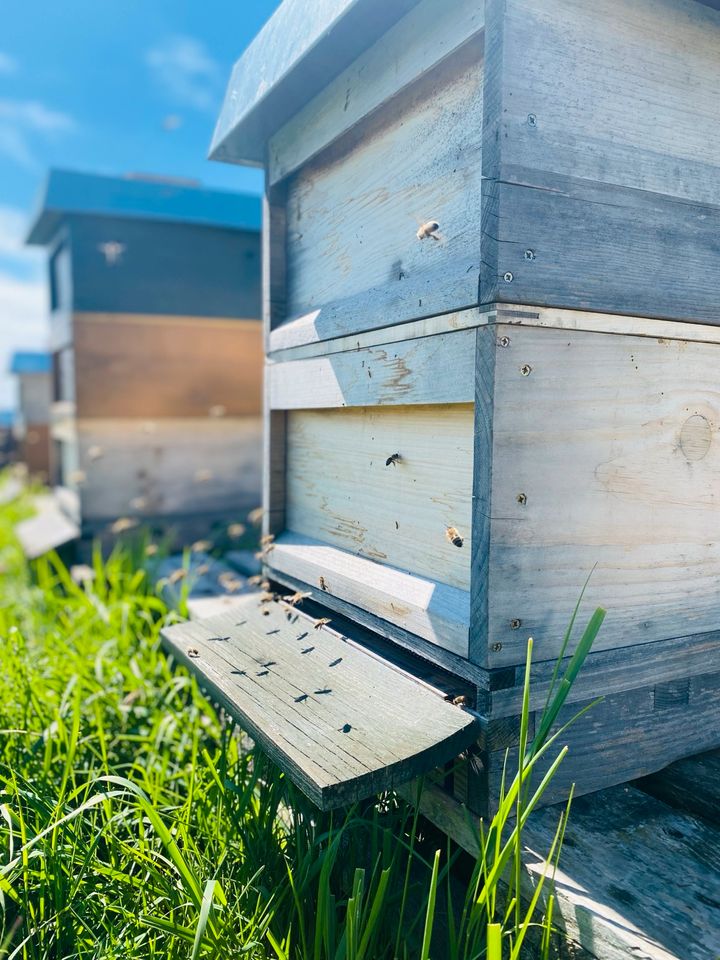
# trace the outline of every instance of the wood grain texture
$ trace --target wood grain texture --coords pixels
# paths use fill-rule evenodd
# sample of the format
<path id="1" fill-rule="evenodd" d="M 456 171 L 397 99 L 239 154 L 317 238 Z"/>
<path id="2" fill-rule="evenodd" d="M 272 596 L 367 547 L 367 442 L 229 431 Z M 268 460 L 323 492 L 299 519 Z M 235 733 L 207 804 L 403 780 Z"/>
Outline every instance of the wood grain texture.
<path id="1" fill-rule="evenodd" d="M 662 770 L 638 781 L 633 785 L 675 808 L 705 819 L 720 827 L 720 751 L 716 750 L 678 760 Z"/>
<path id="2" fill-rule="evenodd" d="M 717 537 L 716 478 L 720 465 L 720 446 L 716 442 L 720 416 L 716 346 L 669 340 L 498 326 L 498 335 L 507 334 L 510 345 L 497 352 L 494 431 L 490 637 L 489 664 L 499 666 L 523 663 L 527 636 L 533 635 L 537 660 L 554 660 L 565 628 L 586 576 L 594 570 L 586 595 L 587 609 L 606 605 L 608 614 L 594 649 L 628 646 L 716 630 L 720 615 L 713 588 L 720 571 Z"/>
<path id="3" fill-rule="evenodd" d="M 472 548 L 471 500 L 473 449 L 473 404 L 403 407 L 366 407 L 341 409 L 292 411 L 288 416 L 287 465 L 287 526 L 290 531 L 317 539 L 357 555 L 451 585 L 465 591 L 470 589 L 470 560 Z M 455 528 L 460 534 L 460 547 L 449 541 L 447 528 Z M 400 459 L 387 465 L 387 460 L 398 452 Z"/>
<path id="4" fill-rule="evenodd" d="M 448 16 L 441 0 L 424 0 L 393 26 L 290 119 L 269 141 L 268 150 L 269 183 L 273 184 L 291 174 L 366 117 L 444 59 L 455 54 L 458 48 L 483 28 L 483 7 L 474 0 L 462 0 L 454 6 L 452 16 Z"/>
<path id="5" fill-rule="evenodd" d="M 469 330 L 374 347 L 370 347 L 282 363 L 269 363 L 267 370 L 270 386 L 270 407 L 276 409 L 331 408 L 402 404 L 455 404 L 472 402 L 474 397 L 474 330 Z"/>
<path id="6" fill-rule="evenodd" d="M 82 472 L 79 483 L 83 521 L 113 521 L 121 517 L 151 517 L 192 513 L 231 513 L 257 505 L 261 483 L 260 471 L 262 422 L 259 417 L 244 418 L 168 419 L 142 421 L 136 420 L 77 420 L 79 468 Z"/>
<path id="7" fill-rule="evenodd" d="M 262 404 L 262 335 L 260 322 L 256 320 L 216 320 L 204 317 L 159 317 L 136 315 L 78 313 L 74 318 L 75 339 L 74 346 L 77 414 L 83 418 L 154 418 L 207 417 L 217 409 L 230 416 L 259 415 Z"/>
<path id="8" fill-rule="evenodd" d="M 595 960 L 714 960 L 717 953 L 717 904 L 720 900 L 720 831 L 688 815 L 677 811 L 631 787 L 615 787 L 575 801 L 553 890 L 555 901 L 554 919 L 570 941 Z M 419 794 L 415 783 L 402 786 L 399 791 L 411 803 L 419 802 L 421 812 L 471 854 L 477 855 L 477 826 L 471 814 L 438 786 L 426 783 Z M 538 879 L 549 868 L 544 858 L 550 848 L 560 815 L 556 807 L 537 811 L 525 829 L 523 889 L 526 900 L 532 896 Z"/>
<path id="9" fill-rule="evenodd" d="M 271 575 L 290 576 L 302 583 L 318 586 L 330 597 L 335 596 L 433 644 L 463 656 L 468 656 L 469 595 L 466 591 L 349 553 L 305 535 L 284 532 L 277 540 L 268 557 L 268 569 Z"/>
<path id="10" fill-rule="evenodd" d="M 309 315 L 320 339 L 387 325 L 389 316 L 396 322 L 466 308 L 477 303 L 477 278 L 479 269 L 480 135 L 482 100 L 481 44 L 472 41 L 453 57 L 335 144 L 288 182 L 288 319 Z M 420 223 L 436 219 L 446 241 L 416 238 Z"/>
<path id="11" fill-rule="evenodd" d="M 305 794 L 323 809 L 344 805 L 394 786 L 456 756 L 476 735 L 473 715 L 450 704 L 412 679 L 347 643 L 329 626 L 316 631 L 312 619 L 281 604 L 269 604 L 269 616 L 262 616 L 264 606 L 254 594 L 225 614 L 207 620 L 168 627 L 163 632 L 164 642 L 177 659 L 198 675 L 204 687 L 244 728 Z"/>

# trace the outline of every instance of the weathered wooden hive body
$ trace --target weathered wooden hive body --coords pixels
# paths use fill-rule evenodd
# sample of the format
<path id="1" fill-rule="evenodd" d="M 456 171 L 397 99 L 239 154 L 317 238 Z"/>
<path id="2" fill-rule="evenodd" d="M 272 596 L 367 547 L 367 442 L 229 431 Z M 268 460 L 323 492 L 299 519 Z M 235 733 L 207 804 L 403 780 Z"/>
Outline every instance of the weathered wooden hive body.
<path id="1" fill-rule="evenodd" d="M 52 392 L 51 358 L 48 353 L 20 351 L 12 355 L 10 371 L 17 378 L 17 412 L 14 427 L 18 448 L 18 458 L 26 464 L 31 475 L 47 481 L 50 475 L 50 452 L 49 421 Z"/>
<path id="2" fill-rule="evenodd" d="M 202 189 L 180 182 L 134 178 L 116 178 L 52 171 L 27 241 L 48 248 L 54 392 L 52 434 L 56 450 L 56 481 L 75 496 L 61 498 L 63 505 L 76 500 L 83 537 L 104 532 L 117 518 L 137 518 L 163 529 L 192 532 L 193 525 L 232 517 L 256 503 L 260 496 L 262 339 L 260 317 L 260 201 L 251 196 Z"/>
<path id="3" fill-rule="evenodd" d="M 265 166 L 266 489 L 267 571 L 273 580 L 310 593 L 330 618 L 341 615 L 473 685 L 481 731 L 465 775 L 455 778 L 455 789 L 480 811 L 497 792 L 505 751 L 515 743 L 527 637 L 535 638 L 533 709 L 542 707 L 567 623 L 590 572 L 581 618 L 599 604 L 609 609 L 600 637 L 571 695 L 570 711 L 604 695 L 569 733 L 570 753 L 547 799 L 559 798 L 574 780 L 580 793 L 624 781 L 720 742 L 720 436 L 720 12 L 695 0 L 451 0 L 330 0 L 312 5 L 286 0 L 235 68 L 212 148 L 215 159 Z M 240 717 L 246 713 L 240 681 L 233 693 Z M 377 714 L 393 737 L 391 709 Z"/>

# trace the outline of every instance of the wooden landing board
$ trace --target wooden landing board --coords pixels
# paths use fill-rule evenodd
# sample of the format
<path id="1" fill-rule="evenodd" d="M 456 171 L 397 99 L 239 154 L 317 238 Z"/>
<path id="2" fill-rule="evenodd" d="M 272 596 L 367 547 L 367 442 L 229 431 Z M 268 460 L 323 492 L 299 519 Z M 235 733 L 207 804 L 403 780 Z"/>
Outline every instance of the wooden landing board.
<path id="1" fill-rule="evenodd" d="M 582 948 L 581 956 L 603 960 L 716 960 L 720 952 L 720 829 L 674 809 L 630 786 L 616 787 L 574 801 L 556 878 L 554 918 L 572 944 Z M 463 807 L 435 785 L 425 784 L 419 804 L 423 814 L 472 854 L 476 854 L 477 821 L 472 820 Z M 550 849 L 560 814 L 558 806 L 537 811 L 525 832 L 525 891 L 530 897 L 538 878 L 547 867 L 544 857 Z M 412 803 L 418 794 L 412 784 L 400 791 Z"/>
<path id="2" fill-rule="evenodd" d="M 52 495 L 43 495 L 35 498 L 34 505 L 37 512 L 34 516 L 18 524 L 15 530 L 27 559 L 35 559 L 78 538 L 80 533 L 79 527 L 63 512 Z"/>
<path id="3" fill-rule="evenodd" d="M 245 597 L 232 611 L 203 620 L 171 626 L 161 632 L 167 648 L 197 676 L 209 695 L 231 714 L 305 794 L 323 810 L 338 807 L 395 786 L 457 757 L 478 735 L 475 715 L 445 701 L 434 691 L 350 643 L 328 625 L 316 628 L 315 621 L 283 602 L 261 603 L 261 594 Z"/>

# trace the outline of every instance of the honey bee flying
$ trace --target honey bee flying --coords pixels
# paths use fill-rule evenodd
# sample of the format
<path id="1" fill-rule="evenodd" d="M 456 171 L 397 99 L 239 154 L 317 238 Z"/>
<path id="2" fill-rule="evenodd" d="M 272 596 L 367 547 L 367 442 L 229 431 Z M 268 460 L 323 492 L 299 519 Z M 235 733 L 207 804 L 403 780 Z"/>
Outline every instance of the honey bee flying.
<path id="1" fill-rule="evenodd" d="M 447 527 L 446 532 L 446 536 L 449 541 L 455 546 L 459 548 L 463 546 L 464 540 L 457 529 L 454 527 Z"/>
<path id="2" fill-rule="evenodd" d="M 290 595 L 283 596 L 283 600 L 289 605 L 294 607 L 298 603 L 307 598 L 311 596 L 311 592 L 303 592 L 297 591 Z"/>
<path id="3" fill-rule="evenodd" d="M 386 459 L 385 464 L 387 466 L 393 465 L 393 466 L 397 464 L 402 458 L 400 453 L 395 453 Z"/>
<path id="4" fill-rule="evenodd" d="M 332 622 L 330 618 L 318 618 L 314 623 L 314 630 L 318 630 Z"/>

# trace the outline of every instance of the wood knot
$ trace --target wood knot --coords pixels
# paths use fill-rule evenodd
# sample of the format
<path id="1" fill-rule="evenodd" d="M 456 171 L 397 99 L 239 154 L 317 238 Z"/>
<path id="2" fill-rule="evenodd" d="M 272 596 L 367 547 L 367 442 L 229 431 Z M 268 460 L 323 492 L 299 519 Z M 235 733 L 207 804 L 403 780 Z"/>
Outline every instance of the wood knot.
<path id="1" fill-rule="evenodd" d="M 712 427 L 707 418 L 698 414 L 689 417 L 684 423 L 680 431 L 679 444 L 681 450 L 687 461 L 694 462 L 701 460 L 707 455 L 712 441 Z"/>

